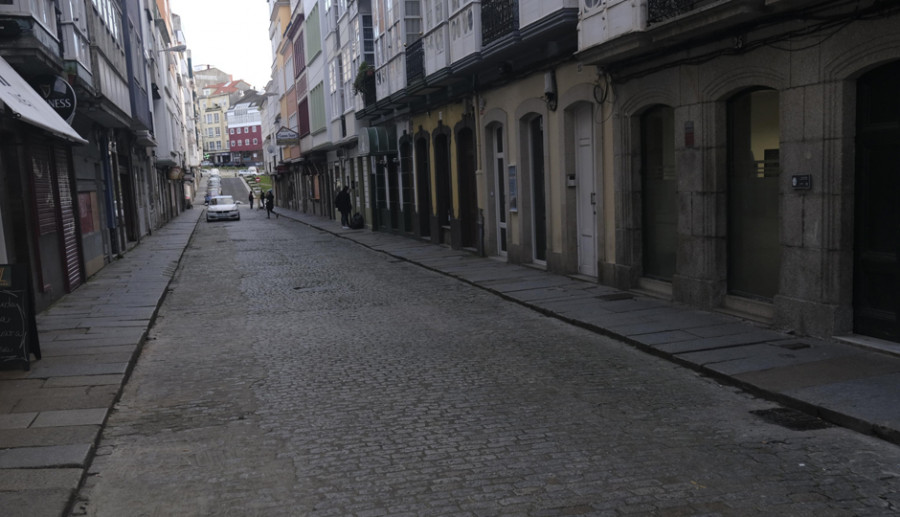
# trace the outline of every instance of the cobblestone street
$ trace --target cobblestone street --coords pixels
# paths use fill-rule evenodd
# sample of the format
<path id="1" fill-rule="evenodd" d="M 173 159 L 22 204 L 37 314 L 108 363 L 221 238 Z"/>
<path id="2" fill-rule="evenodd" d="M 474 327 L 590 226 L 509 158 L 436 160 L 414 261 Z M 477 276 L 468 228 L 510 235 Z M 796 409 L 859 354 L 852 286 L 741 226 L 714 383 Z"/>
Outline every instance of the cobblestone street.
<path id="1" fill-rule="evenodd" d="M 900 447 L 838 427 L 798 431 L 768 422 L 751 412 L 775 407 L 774 403 L 753 397 L 621 343 L 540 314 L 476 288 L 281 217 L 271 219 L 242 205 L 242 221 L 199 224 L 121 399 L 109 419 L 73 514 L 81 516 L 234 515 L 338 516 L 789 515 L 803 516 L 888 515 L 900 514 Z"/>

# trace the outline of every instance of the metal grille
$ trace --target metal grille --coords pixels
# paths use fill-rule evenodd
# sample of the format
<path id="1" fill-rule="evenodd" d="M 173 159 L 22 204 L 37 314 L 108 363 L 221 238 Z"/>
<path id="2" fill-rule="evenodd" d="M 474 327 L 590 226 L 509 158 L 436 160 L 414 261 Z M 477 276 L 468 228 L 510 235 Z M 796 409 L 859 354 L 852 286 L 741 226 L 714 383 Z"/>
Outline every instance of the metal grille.
<path id="1" fill-rule="evenodd" d="M 482 33 L 483 45 L 487 45 L 492 42 L 518 29 L 518 0 L 485 0 L 482 4 Z"/>
<path id="2" fill-rule="evenodd" d="M 417 80 L 424 78 L 425 74 L 424 61 L 424 55 L 423 38 L 419 38 L 407 46 L 406 53 L 406 62 L 407 84 L 410 84 Z"/>
<path id="3" fill-rule="evenodd" d="M 695 5 L 695 0 L 649 0 L 648 5 L 648 24 L 658 23 L 677 16 L 694 9 Z"/>
<path id="4" fill-rule="evenodd" d="M 77 223 L 69 175 L 68 158 L 66 151 L 63 147 L 57 146 L 55 150 L 55 163 L 58 185 L 60 218 L 62 225 L 63 258 L 65 263 L 66 283 L 66 290 L 70 292 L 82 284 L 82 277 L 78 239 L 76 228 Z"/>
<path id="5" fill-rule="evenodd" d="M 31 145 L 32 176 L 39 231 L 40 235 L 46 235 L 57 231 L 56 202 L 53 190 L 50 157 L 47 147 L 40 145 Z"/>

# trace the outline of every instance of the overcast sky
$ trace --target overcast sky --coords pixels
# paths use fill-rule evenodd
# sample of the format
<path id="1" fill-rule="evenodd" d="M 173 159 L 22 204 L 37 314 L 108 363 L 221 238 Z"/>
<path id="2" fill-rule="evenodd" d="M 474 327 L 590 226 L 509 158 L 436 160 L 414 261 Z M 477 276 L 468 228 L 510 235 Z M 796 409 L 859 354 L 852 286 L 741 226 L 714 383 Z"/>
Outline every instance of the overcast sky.
<path id="1" fill-rule="evenodd" d="M 269 21 L 268 3 L 261 0 L 170 0 L 170 7 L 173 13 L 181 16 L 184 35 L 194 65 L 210 65 L 232 75 L 234 80 L 243 79 L 259 91 L 264 88 L 271 75 L 272 53 L 268 35 Z"/>

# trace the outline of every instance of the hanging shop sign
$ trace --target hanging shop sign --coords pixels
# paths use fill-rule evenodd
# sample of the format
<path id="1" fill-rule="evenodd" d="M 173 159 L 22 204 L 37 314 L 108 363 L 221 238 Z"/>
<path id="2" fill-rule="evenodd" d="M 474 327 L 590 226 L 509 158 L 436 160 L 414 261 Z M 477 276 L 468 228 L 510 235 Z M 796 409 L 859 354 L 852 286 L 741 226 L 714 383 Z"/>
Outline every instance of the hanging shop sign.
<path id="1" fill-rule="evenodd" d="M 61 118 L 71 125 L 76 110 L 77 100 L 74 88 L 63 78 L 59 76 L 40 76 L 31 83 L 34 88 L 41 96 L 56 112 Z"/>
<path id="2" fill-rule="evenodd" d="M 11 111 L 14 117 L 24 122 L 43 129 L 63 139 L 81 144 L 87 144 L 88 141 L 80 137 L 77 132 L 58 115 L 25 80 L 0 56 L 0 101 L 5 105 L 3 109 Z"/>
<path id="3" fill-rule="evenodd" d="M 281 127 L 276 134 L 276 144 L 280 146 L 287 145 L 294 145 L 298 143 L 300 139 L 298 133 L 286 127 Z"/>

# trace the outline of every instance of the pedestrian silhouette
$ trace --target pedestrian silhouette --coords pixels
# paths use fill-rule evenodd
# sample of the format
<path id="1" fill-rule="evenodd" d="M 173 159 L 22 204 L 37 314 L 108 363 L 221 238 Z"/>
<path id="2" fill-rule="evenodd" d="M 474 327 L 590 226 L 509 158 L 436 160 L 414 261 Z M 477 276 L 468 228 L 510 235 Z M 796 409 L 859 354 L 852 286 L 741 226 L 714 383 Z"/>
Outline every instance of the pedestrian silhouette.
<path id="1" fill-rule="evenodd" d="M 269 190 L 265 197 L 265 205 L 267 212 L 267 218 L 270 218 L 274 208 L 274 196 L 272 190 Z"/>
<path id="2" fill-rule="evenodd" d="M 251 191 L 249 195 L 249 199 L 250 209 L 254 208 L 253 207 L 254 201 L 254 195 L 252 191 Z"/>
<path id="3" fill-rule="evenodd" d="M 343 229 L 348 229 L 350 225 L 349 220 L 349 215 L 352 207 L 351 200 L 348 190 L 348 186 L 344 186 L 342 190 L 337 195 L 334 202 L 336 207 L 341 212 L 341 222 Z"/>

